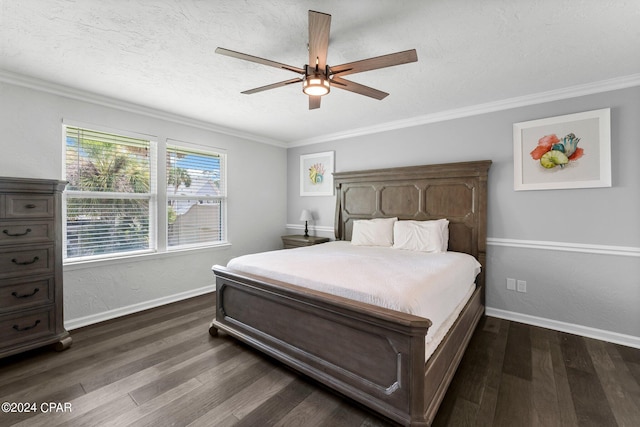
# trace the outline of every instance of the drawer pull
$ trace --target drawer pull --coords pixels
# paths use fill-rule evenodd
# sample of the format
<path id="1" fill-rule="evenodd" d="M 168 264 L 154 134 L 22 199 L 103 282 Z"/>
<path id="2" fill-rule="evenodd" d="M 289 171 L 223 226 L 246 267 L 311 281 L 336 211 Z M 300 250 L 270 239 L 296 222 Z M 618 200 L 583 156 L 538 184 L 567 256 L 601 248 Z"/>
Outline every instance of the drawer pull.
<path id="1" fill-rule="evenodd" d="M 19 265 L 28 265 L 33 264 L 39 260 L 39 256 L 35 256 L 32 261 L 30 261 L 18 262 L 15 258 L 11 260 L 14 264 Z"/>
<path id="2" fill-rule="evenodd" d="M 29 204 L 25 205 L 25 208 L 29 209 L 33 209 L 37 207 L 37 205 L 35 204 Z"/>
<path id="3" fill-rule="evenodd" d="M 7 235 L 7 236 L 14 237 L 24 236 L 31 232 L 32 230 L 29 228 L 28 227 L 24 233 L 10 233 L 7 229 L 3 230 L 3 233 Z"/>
<path id="4" fill-rule="evenodd" d="M 20 332 L 22 331 L 26 331 L 35 328 L 40 322 L 39 318 L 38 320 L 34 321 L 36 322 L 31 326 L 27 326 L 23 328 L 21 328 L 17 325 L 13 325 L 13 329 Z"/>
<path id="5" fill-rule="evenodd" d="M 12 294 L 10 294 L 16 298 L 26 298 L 34 296 L 39 290 L 40 289 L 36 287 L 33 291 L 33 292 L 29 294 L 19 295 L 18 296 L 17 292 L 12 292 Z"/>

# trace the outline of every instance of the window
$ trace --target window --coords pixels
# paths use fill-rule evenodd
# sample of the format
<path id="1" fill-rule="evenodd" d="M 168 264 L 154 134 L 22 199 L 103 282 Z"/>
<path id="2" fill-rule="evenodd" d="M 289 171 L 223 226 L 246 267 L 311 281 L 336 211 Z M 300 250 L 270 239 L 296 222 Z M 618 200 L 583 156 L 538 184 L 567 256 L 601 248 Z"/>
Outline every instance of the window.
<path id="1" fill-rule="evenodd" d="M 203 149 L 194 149 L 191 145 L 174 141 L 166 145 L 140 135 L 124 135 L 65 125 L 64 129 L 65 143 L 65 176 L 69 183 L 63 197 L 63 207 L 66 217 L 64 247 L 65 260 L 72 261 L 108 258 L 141 253 L 160 252 L 196 246 L 208 246 L 223 243 L 226 239 L 226 218 L 225 155 Z M 167 211 L 158 212 L 159 202 L 166 205 Z M 157 159 L 159 150 L 166 153 L 166 159 Z"/>
<path id="2" fill-rule="evenodd" d="M 81 258 L 153 249 L 153 243 L 150 216 L 155 200 L 152 189 L 154 177 L 151 156 L 151 141 L 68 126 L 66 130 L 66 178 L 69 183 L 65 192 L 66 221 L 65 258 Z"/>
<path id="3" fill-rule="evenodd" d="M 168 143 L 166 156 L 167 194 L 167 232 L 169 249 L 193 245 L 221 242 L 225 240 L 224 229 L 226 191 L 223 172 L 224 168 L 224 156 L 218 153 L 204 152 L 185 148 Z"/>

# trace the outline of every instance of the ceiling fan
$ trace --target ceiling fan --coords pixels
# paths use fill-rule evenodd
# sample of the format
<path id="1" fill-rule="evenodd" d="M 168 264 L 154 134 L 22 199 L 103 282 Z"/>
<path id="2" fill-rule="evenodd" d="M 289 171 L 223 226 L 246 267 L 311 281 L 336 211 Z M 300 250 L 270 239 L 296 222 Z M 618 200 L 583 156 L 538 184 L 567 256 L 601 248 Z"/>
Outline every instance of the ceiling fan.
<path id="1" fill-rule="evenodd" d="M 309 56 L 309 63 L 300 68 L 219 47 L 215 50 L 216 53 L 298 73 L 301 77 L 296 78 L 244 91 L 243 94 L 251 94 L 302 82 L 303 92 L 309 96 L 309 110 L 320 108 L 321 96 L 325 95 L 330 92 L 331 86 L 380 100 L 386 97 L 388 93 L 341 78 L 346 75 L 418 61 L 415 49 L 385 55 L 329 67 L 326 61 L 329 41 L 331 15 L 309 10 L 309 40 L 308 44 Z"/>

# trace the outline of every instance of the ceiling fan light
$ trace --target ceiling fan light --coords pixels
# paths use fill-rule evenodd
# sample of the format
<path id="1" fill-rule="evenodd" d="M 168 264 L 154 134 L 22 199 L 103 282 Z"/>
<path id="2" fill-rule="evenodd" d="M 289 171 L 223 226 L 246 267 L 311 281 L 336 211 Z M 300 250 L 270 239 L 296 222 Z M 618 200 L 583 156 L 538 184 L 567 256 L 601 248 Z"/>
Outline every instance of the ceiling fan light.
<path id="1" fill-rule="evenodd" d="M 313 96 L 322 96 L 328 94 L 330 91 L 330 85 L 329 80 L 321 76 L 306 77 L 303 82 L 303 92 L 308 95 Z"/>

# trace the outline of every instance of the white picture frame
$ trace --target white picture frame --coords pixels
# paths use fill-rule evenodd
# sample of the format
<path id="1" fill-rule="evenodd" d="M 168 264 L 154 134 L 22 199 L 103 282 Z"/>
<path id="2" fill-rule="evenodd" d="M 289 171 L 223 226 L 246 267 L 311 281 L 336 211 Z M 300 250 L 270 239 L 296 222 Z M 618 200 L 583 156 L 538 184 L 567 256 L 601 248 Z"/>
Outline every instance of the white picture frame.
<path id="1" fill-rule="evenodd" d="M 333 182 L 334 162 L 334 151 L 319 153 L 300 155 L 300 196 L 334 196 Z"/>
<path id="2" fill-rule="evenodd" d="M 610 108 L 596 110 L 547 118 L 513 124 L 514 154 L 514 191 L 533 190 L 566 189 L 602 187 L 611 187 L 611 147 Z"/>

